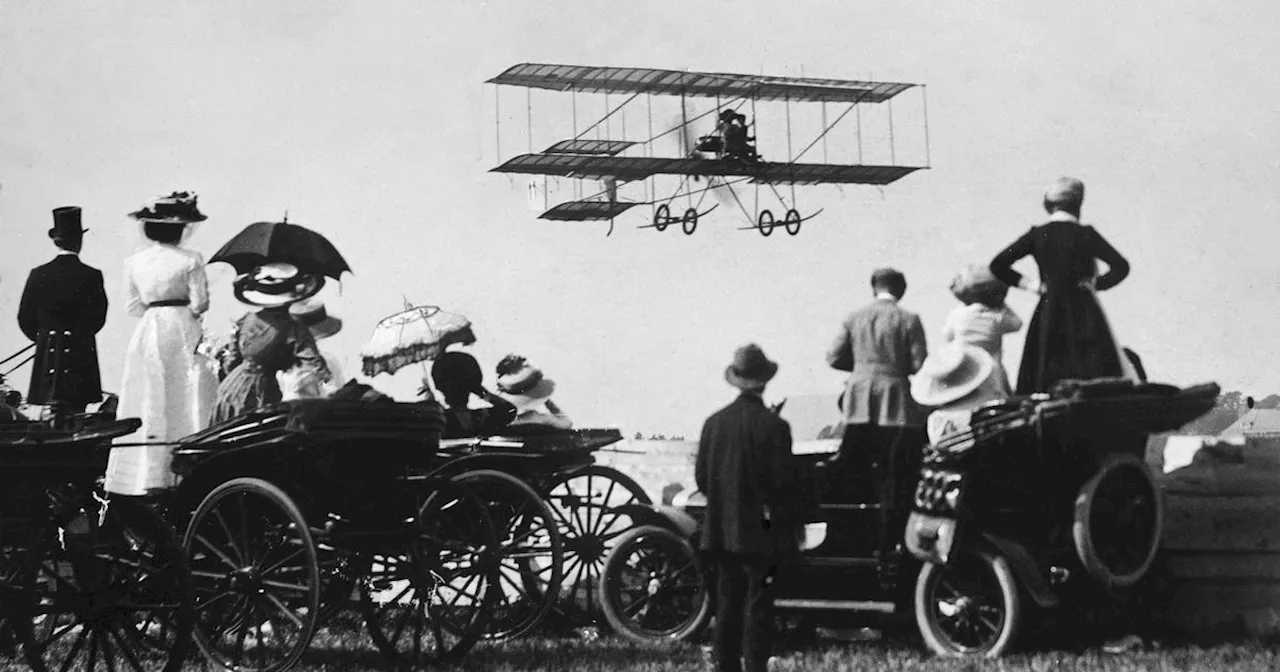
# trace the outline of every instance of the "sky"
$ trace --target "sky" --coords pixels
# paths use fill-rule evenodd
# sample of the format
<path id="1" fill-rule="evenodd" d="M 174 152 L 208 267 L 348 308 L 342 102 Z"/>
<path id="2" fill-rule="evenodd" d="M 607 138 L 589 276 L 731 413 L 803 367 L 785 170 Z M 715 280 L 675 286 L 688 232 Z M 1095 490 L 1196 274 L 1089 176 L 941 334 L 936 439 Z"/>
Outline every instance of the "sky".
<path id="1" fill-rule="evenodd" d="M 105 389 L 117 389 L 134 320 L 123 311 L 122 261 L 144 243 L 128 212 L 174 189 L 195 191 L 205 215 L 189 246 L 208 257 L 246 224 L 287 218 L 327 235 L 355 270 L 321 295 L 346 326 L 326 347 L 340 352 L 345 370 L 358 370 L 358 352 L 377 322 L 409 300 L 461 312 L 471 319 L 479 340 L 472 348 L 494 385 L 493 365 L 508 351 L 524 354 L 558 384 L 555 400 L 580 425 L 694 436 L 704 417 L 733 398 L 722 374 L 736 346 L 755 341 L 781 366 L 767 397 L 837 393 L 843 376 L 826 366 L 825 353 L 846 313 L 871 299 L 868 276 L 878 265 L 900 268 L 910 283 L 903 305 L 921 315 L 934 348 L 946 313 L 956 305 L 947 283 L 964 264 L 983 263 L 1043 217 L 1042 188 L 1059 175 L 1077 176 L 1088 185 L 1083 214 L 1131 261 L 1133 274 L 1101 298 L 1120 340 L 1141 354 L 1151 378 L 1180 385 L 1209 381 L 1260 396 L 1280 390 L 1280 360 L 1269 351 L 1280 303 L 1276 198 L 1280 193 L 1279 4 L 1263 0 L 1158 2 L 711 2 L 351 2 L 340 1 L 0 2 L 0 343 L 1 357 L 25 345 L 15 315 L 25 275 L 55 253 L 45 233 L 57 206 L 80 205 L 89 230 L 82 259 L 103 271 L 112 308 L 98 340 Z M 484 81 L 521 62 L 645 67 L 903 82 L 927 85 L 928 166 L 887 187 L 798 187 L 801 211 L 825 210 L 795 237 L 738 231 L 746 220 L 728 204 L 705 218 L 694 236 L 645 229 L 649 206 L 636 207 L 606 236 L 607 222 L 541 222 L 529 208 L 526 180 L 487 172 L 512 155 L 568 137 L 591 122 L 603 109 L 600 98 L 495 87 Z M 919 164 L 923 141 L 918 88 L 895 101 L 895 161 Z M 221 334 L 244 309 L 230 294 L 231 268 L 213 264 L 207 328 Z M 755 114 L 766 159 L 785 155 L 785 110 L 775 106 Z M 424 370 L 417 366 L 367 382 L 408 400 Z M 884 161 L 880 109 L 865 105 L 866 162 Z M 793 105 L 796 147 L 815 137 L 818 110 Z M 610 122 L 609 137 L 645 140 L 644 109 L 633 107 L 625 129 Z M 856 162 L 847 123 L 827 148 L 831 161 Z M 1004 363 L 1016 371 L 1025 333 L 1006 338 Z M 1009 305 L 1026 319 L 1035 305 L 1031 296 L 1014 292 Z M 653 124 L 662 129 L 679 110 L 657 101 Z M 674 137 L 653 144 L 654 153 L 675 153 Z M 24 388 L 29 367 L 14 375 Z"/>

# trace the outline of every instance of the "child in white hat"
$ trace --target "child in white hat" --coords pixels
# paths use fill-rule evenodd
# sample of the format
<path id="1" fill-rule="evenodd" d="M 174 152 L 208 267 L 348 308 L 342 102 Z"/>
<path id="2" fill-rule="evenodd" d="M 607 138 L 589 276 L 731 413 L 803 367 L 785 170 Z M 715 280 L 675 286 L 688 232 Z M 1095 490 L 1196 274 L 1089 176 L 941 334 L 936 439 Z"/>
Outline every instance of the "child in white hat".
<path id="1" fill-rule="evenodd" d="M 952 342 L 930 355 L 912 380 L 911 394 L 918 404 L 936 409 L 927 418 L 927 429 L 930 442 L 935 445 L 948 435 L 969 430 L 971 413 L 982 405 L 1005 397 L 1005 382 L 998 376 L 994 358 L 980 347 Z"/>

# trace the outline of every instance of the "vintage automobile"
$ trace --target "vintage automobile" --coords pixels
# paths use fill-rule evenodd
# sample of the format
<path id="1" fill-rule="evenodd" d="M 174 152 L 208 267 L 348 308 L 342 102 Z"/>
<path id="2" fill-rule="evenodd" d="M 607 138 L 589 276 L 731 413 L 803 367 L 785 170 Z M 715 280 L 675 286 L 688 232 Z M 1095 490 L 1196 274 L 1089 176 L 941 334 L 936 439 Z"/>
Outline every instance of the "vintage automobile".
<path id="1" fill-rule="evenodd" d="M 855 487 L 851 497 L 829 470 L 817 467 L 827 455 L 795 455 L 806 482 L 807 507 L 800 556 L 779 575 L 775 603 L 780 612 L 802 612 L 816 622 L 870 613 L 890 615 L 889 624 L 914 621 L 927 648 L 942 656 L 998 656 L 1009 649 L 1029 613 L 1030 602 L 1049 611 L 1095 591 L 1077 590 L 1085 584 L 1120 587 L 1134 585 L 1149 569 L 1161 535 L 1162 513 L 1160 491 L 1143 459 L 1148 434 L 1177 428 L 1211 409 L 1219 390 L 1214 384 L 1181 389 L 1172 386 L 1106 380 L 1063 384 L 1051 394 L 1003 400 L 974 411 L 970 430 L 925 449 L 905 534 L 906 555 L 881 558 L 878 506 Z M 674 507 L 635 507 L 631 517 L 642 524 L 622 537 L 606 562 L 599 593 L 607 618 L 615 631 L 636 641 L 683 640 L 697 636 L 709 623 L 713 610 L 707 573 L 692 545 L 704 506 L 696 492 Z"/>

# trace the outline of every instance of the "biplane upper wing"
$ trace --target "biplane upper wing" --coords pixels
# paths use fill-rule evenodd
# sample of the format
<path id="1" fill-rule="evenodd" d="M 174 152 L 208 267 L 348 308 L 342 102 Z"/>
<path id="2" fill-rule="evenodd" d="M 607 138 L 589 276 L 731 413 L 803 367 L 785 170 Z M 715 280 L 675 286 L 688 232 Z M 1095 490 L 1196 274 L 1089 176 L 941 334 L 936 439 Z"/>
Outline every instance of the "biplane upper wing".
<path id="1" fill-rule="evenodd" d="M 488 83 L 561 91 L 578 91 L 592 93 L 642 93 L 727 98 L 743 97 L 761 100 L 783 100 L 816 102 L 877 103 L 886 101 L 916 84 L 902 83 L 696 72 L 641 68 L 601 67 L 524 63 L 512 67 L 492 79 Z"/>
<path id="2" fill-rule="evenodd" d="M 712 159 L 640 157 L 562 154 L 544 154 L 518 155 L 489 172 L 545 175 L 581 179 L 615 179 L 619 181 L 635 181 L 659 174 L 703 176 L 750 177 L 754 182 L 782 184 L 854 184 L 887 185 L 919 169 L 911 166 L 813 164 L 803 163 L 766 163 L 752 164 Z"/>

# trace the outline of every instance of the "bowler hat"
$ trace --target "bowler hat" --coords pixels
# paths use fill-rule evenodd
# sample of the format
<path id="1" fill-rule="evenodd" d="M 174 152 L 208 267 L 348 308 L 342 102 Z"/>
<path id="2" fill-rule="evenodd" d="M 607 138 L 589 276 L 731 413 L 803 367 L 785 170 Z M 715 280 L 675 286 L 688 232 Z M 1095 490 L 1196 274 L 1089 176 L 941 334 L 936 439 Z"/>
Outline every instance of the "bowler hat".
<path id="1" fill-rule="evenodd" d="M 47 232 L 50 238 L 73 238 L 81 235 L 88 230 L 82 228 L 82 209 L 77 206 L 66 206 L 53 209 L 54 226 Z"/>
<path id="2" fill-rule="evenodd" d="M 778 364 L 768 359 L 758 345 L 752 343 L 741 347 L 736 350 L 731 364 L 726 368 L 725 375 L 726 380 L 729 384 L 744 390 L 758 390 L 763 389 L 776 373 L 778 369 Z"/>

